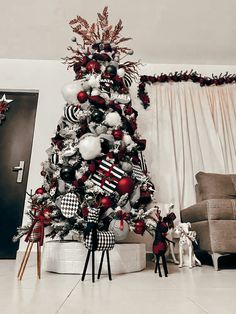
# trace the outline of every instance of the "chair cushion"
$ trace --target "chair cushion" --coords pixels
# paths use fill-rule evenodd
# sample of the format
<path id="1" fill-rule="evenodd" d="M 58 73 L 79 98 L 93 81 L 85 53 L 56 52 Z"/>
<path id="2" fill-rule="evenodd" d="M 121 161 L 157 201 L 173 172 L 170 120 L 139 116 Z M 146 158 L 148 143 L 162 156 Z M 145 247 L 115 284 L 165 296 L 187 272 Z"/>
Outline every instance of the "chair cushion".
<path id="1" fill-rule="evenodd" d="M 236 174 L 223 174 L 211 173 L 199 172 L 195 176 L 198 184 L 199 194 L 201 200 L 216 199 L 229 199 L 236 198 Z"/>
<path id="2" fill-rule="evenodd" d="M 200 221 L 213 220 L 236 220 L 236 200 L 234 199 L 212 199 L 208 200 L 205 200 L 198 203 L 182 210 L 181 211 L 181 220 L 184 222 L 188 222 L 192 223 Z"/>

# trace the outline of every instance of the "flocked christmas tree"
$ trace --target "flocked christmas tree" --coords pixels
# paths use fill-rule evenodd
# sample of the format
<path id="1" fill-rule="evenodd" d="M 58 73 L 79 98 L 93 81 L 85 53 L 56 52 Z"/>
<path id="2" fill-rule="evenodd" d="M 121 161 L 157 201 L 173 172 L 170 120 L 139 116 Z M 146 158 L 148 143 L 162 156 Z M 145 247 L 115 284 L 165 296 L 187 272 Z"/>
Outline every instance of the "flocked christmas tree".
<path id="1" fill-rule="evenodd" d="M 43 183 L 30 198 L 30 206 L 29 215 L 31 219 L 31 224 L 19 228 L 15 241 L 32 229 L 32 222 L 40 221 L 51 228 L 48 236 L 62 239 L 69 234 L 81 234 L 86 226 L 86 219 L 89 206 L 100 207 L 100 216 L 99 229 L 104 230 L 110 229 L 114 230 L 117 241 L 125 239 L 130 229 L 140 235 L 152 229 L 147 209 L 153 197 L 154 187 L 150 180 L 142 154 L 147 142 L 138 135 L 136 121 L 138 113 L 132 106 L 129 88 L 132 82 L 138 75 L 137 69 L 139 62 L 126 61 L 122 63 L 123 58 L 133 54 L 133 50 L 121 45 L 130 39 L 121 36 L 122 26 L 121 19 L 115 27 L 109 24 L 107 6 L 102 13 L 98 13 L 97 22 L 90 25 L 86 20 L 78 16 L 69 23 L 76 35 L 72 40 L 75 47 L 68 47 L 71 56 L 65 58 L 63 62 L 75 71 L 75 79 L 73 83 L 65 86 L 62 91 L 65 101 L 64 113 L 58 124 L 49 149 L 47 150 L 48 160 L 42 163 L 42 171 Z"/>

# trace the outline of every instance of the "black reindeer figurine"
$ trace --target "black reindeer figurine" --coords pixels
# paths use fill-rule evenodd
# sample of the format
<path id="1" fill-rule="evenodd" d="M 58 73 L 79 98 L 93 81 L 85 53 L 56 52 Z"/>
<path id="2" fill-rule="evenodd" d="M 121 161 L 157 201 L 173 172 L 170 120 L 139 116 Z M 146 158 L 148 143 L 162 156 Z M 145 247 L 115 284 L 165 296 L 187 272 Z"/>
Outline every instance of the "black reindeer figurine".
<path id="1" fill-rule="evenodd" d="M 87 220 L 87 226 L 84 231 L 85 246 L 88 250 L 83 272 L 81 280 L 84 281 L 91 252 L 92 252 L 92 282 L 95 282 L 95 251 L 102 251 L 102 253 L 98 272 L 97 279 L 99 279 L 101 274 L 103 261 L 105 252 L 106 252 L 108 269 L 109 280 L 112 280 L 111 273 L 109 254 L 109 250 L 113 249 L 115 244 L 115 237 L 114 232 L 110 231 L 98 231 L 98 225 L 100 209 L 96 208 L 89 207 L 88 215 Z"/>

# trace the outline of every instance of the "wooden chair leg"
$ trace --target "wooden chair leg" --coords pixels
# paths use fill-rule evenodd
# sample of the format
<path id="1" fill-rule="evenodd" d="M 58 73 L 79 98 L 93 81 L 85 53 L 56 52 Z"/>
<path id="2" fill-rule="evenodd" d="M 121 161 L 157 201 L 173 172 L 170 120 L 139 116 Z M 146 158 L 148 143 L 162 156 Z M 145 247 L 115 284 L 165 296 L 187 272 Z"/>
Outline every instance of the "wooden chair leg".
<path id="1" fill-rule="evenodd" d="M 37 270 L 38 278 L 41 279 L 41 248 L 39 242 L 37 242 Z"/>
<path id="2" fill-rule="evenodd" d="M 82 276 L 81 281 L 85 281 L 84 280 L 86 273 L 89 260 L 91 251 L 89 249 L 88 251 L 84 267 Z"/>
<path id="3" fill-rule="evenodd" d="M 94 284 L 95 280 L 95 252 L 96 251 L 92 250 L 92 281 Z"/>
<path id="4" fill-rule="evenodd" d="M 109 250 L 106 250 L 107 259 L 107 263 L 108 269 L 109 280 L 112 280 L 111 272 L 110 263 L 109 254 Z"/>
<path id="5" fill-rule="evenodd" d="M 102 269 L 103 262 L 105 251 L 102 251 L 102 253 L 100 263 L 98 272 L 97 279 L 100 279 L 100 277 Z"/>
<path id="6" fill-rule="evenodd" d="M 21 269 L 21 271 L 18 277 L 20 281 L 22 279 L 25 269 L 27 263 L 32 249 L 32 247 L 34 243 L 35 242 L 30 242 L 30 244 L 29 248 L 26 253 L 26 256 L 25 256 L 23 265 Z"/>

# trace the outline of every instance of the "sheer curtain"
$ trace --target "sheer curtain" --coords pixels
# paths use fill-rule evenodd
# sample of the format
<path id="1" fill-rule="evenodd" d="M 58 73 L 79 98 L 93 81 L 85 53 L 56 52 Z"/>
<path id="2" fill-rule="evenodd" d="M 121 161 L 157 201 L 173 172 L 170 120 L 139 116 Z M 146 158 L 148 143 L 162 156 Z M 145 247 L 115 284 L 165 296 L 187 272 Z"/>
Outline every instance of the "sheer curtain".
<path id="1" fill-rule="evenodd" d="M 148 159 L 152 178 L 157 188 L 157 201 L 165 203 L 172 202 L 175 206 L 176 213 L 178 214 L 180 209 L 195 203 L 195 174 L 199 171 L 222 173 L 236 173 L 236 84 L 218 86 L 202 87 L 191 82 L 181 82 L 179 83 L 170 83 L 154 84 L 150 87 L 151 107 L 148 112 L 149 120 L 147 127 L 151 130 Z"/>

